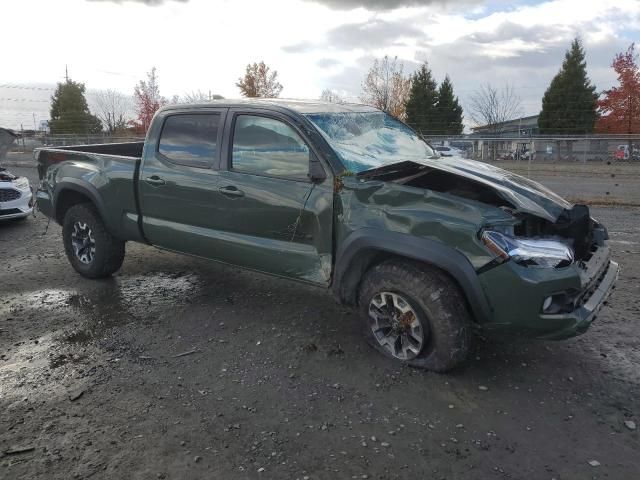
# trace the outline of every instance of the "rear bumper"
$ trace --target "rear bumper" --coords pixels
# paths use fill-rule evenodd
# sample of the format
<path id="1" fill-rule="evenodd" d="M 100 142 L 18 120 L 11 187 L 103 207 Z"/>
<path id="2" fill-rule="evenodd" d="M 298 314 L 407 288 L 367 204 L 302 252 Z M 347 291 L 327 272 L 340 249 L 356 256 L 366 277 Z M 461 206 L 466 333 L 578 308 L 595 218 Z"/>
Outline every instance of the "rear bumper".
<path id="1" fill-rule="evenodd" d="M 44 190 L 38 189 L 36 193 L 36 199 L 38 210 L 48 217 L 53 218 L 54 216 L 53 202 L 51 197 L 49 193 Z"/>

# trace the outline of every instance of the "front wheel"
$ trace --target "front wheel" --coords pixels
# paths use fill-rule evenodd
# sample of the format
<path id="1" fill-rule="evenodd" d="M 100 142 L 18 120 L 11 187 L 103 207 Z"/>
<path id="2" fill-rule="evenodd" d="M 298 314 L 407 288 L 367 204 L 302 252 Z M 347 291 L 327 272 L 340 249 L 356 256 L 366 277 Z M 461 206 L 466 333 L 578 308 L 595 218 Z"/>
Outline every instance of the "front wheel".
<path id="1" fill-rule="evenodd" d="M 115 238 L 107 231 L 99 214 L 91 204 L 82 203 L 72 206 L 65 214 L 63 224 L 63 240 L 66 254 L 73 268 L 84 277 L 95 279 L 109 276 L 118 270 L 123 263 L 125 252 L 125 242 Z"/>
<path id="2" fill-rule="evenodd" d="M 456 283 L 444 273 L 434 268 L 407 261 L 387 261 L 375 266 L 366 274 L 359 291 L 359 308 L 368 342 L 385 355 L 413 366 L 439 372 L 450 370 L 463 362 L 468 355 L 471 343 L 471 317 L 466 306 L 465 298 Z"/>

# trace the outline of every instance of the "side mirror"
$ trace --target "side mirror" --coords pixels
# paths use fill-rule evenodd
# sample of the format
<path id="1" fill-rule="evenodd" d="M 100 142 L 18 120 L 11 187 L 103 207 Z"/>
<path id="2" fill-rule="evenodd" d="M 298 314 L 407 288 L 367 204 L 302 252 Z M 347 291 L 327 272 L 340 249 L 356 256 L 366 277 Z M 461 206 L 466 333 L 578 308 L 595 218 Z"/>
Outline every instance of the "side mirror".
<path id="1" fill-rule="evenodd" d="M 323 167 L 321 163 L 315 154 L 310 150 L 309 159 L 309 169 L 308 176 L 312 182 L 320 183 L 326 179 L 326 174 Z"/>

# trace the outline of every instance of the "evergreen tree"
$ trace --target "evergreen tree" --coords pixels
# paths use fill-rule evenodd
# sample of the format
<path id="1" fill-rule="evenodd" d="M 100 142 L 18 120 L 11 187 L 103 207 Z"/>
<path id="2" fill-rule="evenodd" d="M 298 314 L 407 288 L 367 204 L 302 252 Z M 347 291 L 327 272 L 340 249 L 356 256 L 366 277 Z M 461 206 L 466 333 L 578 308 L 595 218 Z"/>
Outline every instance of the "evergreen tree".
<path id="1" fill-rule="evenodd" d="M 98 133 L 102 131 L 102 125 L 99 119 L 90 113 L 85 96 L 85 85 L 67 78 L 64 83 L 58 83 L 56 90 L 51 99 L 50 122 L 51 133 L 58 134 L 83 134 Z"/>
<path id="2" fill-rule="evenodd" d="M 542 107 L 538 121 L 540 133 L 545 134 L 587 134 L 593 132 L 594 126 L 598 116 L 596 112 L 598 96 L 595 92 L 595 88 L 588 77 L 586 70 L 585 53 L 579 38 L 576 38 L 567 52 L 561 69 L 553 79 L 543 98 Z"/>
<path id="3" fill-rule="evenodd" d="M 405 108 L 406 112 L 406 123 L 417 131 L 423 134 L 438 134 L 437 130 L 438 118 L 437 110 L 438 96 L 437 85 L 426 62 L 411 76 L 411 86 Z"/>
<path id="4" fill-rule="evenodd" d="M 463 110 L 459 103 L 458 98 L 454 95 L 453 86 L 448 75 L 440 85 L 437 94 L 438 100 L 436 106 L 437 112 L 435 129 L 433 133 L 441 135 L 458 135 L 462 134 L 464 128 L 463 123 Z"/>

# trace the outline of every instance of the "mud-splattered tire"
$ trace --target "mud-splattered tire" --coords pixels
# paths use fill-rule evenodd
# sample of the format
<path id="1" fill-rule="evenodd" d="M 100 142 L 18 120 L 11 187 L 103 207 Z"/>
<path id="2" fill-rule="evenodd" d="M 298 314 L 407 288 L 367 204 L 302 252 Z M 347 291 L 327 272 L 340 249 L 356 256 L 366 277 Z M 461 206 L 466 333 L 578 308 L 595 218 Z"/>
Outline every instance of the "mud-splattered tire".
<path id="1" fill-rule="evenodd" d="M 84 277 L 94 279 L 108 277 L 118 270 L 123 263 L 125 252 L 125 242 L 115 238 L 107 231 L 101 218 L 94 206 L 88 203 L 73 205 L 65 214 L 63 224 L 63 239 L 66 255 L 73 268 Z"/>
<path id="2" fill-rule="evenodd" d="M 368 271 L 360 286 L 359 295 L 360 314 L 364 322 L 364 332 L 368 342 L 385 355 L 413 366 L 437 372 L 445 372 L 461 364 L 467 358 L 472 339 L 471 318 L 463 295 L 456 283 L 440 270 L 408 261 L 394 260 L 378 264 Z"/>

